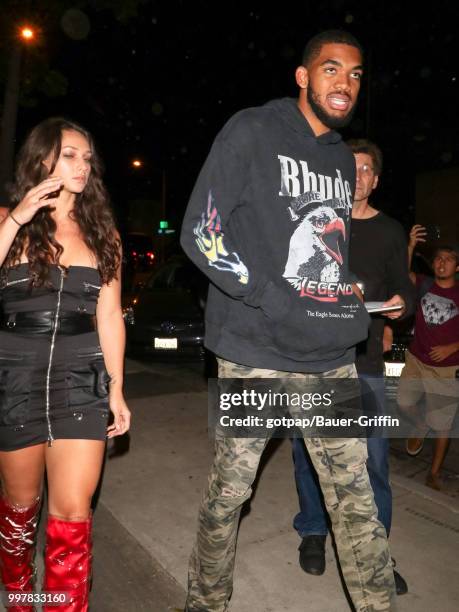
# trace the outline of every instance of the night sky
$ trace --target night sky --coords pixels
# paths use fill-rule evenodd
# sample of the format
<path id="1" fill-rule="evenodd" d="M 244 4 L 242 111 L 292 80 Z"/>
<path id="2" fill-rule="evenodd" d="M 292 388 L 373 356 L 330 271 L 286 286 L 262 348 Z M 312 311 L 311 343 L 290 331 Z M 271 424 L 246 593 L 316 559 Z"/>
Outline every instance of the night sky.
<path id="1" fill-rule="evenodd" d="M 375 203 L 408 226 L 414 218 L 414 188 L 416 172 L 459 165 L 458 122 L 459 103 L 457 58 L 459 9 L 456 2 L 440 0 L 421 10 L 421 3 L 366 1 L 281 2 L 269 9 L 266 2 L 143 1 L 35 2 L 2 0 L 1 46 L 3 86 L 8 45 L 15 24 L 24 16 L 41 28 L 38 44 L 29 48 L 22 66 L 22 88 L 17 131 L 19 142 L 36 122 L 55 113 L 80 121 L 94 133 L 107 167 L 106 178 L 121 225 L 131 198 L 159 198 L 164 174 L 167 187 L 167 215 L 178 227 L 197 174 L 216 134 L 228 117 L 242 108 L 261 104 L 273 98 L 296 94 L 294 72 L 306 40 L 320 30 L 339 27 L 351 31 L 366 49 L 366 75 L 362 83 L 361 98 L 352 125 L 343 132 L 344 137 L 370 137 L 380 145 L 385 155 L 385 168 Z M 142 169 L 134 170 L 129 164 L 135 156 L 145 161 Z"/>

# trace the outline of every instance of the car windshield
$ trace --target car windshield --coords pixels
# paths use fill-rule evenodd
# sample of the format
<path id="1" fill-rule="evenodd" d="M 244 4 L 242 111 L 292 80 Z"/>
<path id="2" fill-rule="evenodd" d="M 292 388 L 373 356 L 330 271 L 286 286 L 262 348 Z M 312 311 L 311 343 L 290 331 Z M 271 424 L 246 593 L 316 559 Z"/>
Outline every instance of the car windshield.
<path id="1" fill-rule="evenodd" d="M 129 235 L 126 239 L 125 246 L 129 251 L 133 250 L 140 251 L 147 251 L 152 250 L 152 241 L 150 237 L 146 235 Z"/>

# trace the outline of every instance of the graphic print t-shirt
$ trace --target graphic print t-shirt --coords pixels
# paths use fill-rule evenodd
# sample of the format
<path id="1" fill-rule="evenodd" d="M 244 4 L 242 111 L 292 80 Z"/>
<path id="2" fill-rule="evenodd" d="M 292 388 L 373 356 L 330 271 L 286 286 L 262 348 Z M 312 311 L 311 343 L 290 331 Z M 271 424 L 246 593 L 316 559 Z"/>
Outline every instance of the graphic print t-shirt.
<path id="1" fill-rule="evenodd" d="M 434 282 L 428 290 L 421 298 L 416 311 L 415 336 L 410 348 L 410 352 L 421 361 L 427 365 L 438 367 L 454 366 L 459 365 L 459 350 L 443 361 L 435 362 L 428 355 L 434 346 L 450 344 L 459 340 L 459 283 L 450 288 L 442 288 Z M 419 289 L 425 281 L 425 277 L 417 275 L 416 284 Z"/>

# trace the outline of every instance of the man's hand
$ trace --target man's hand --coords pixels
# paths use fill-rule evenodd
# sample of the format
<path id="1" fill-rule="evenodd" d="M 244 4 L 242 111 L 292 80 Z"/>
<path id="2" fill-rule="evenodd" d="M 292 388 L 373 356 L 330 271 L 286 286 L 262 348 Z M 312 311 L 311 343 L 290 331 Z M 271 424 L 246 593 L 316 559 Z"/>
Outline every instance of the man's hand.
<path id="1" fill-rule="evenodd" d="M 429 355 L 433 361 L 438 362 L 442 362 L 457 351 L 459 350 L 459 343 L 450 343 L 452 344 L 434 346 L 430 352 Z"/>
<path id="2" fill-rule="evenodd" d="M 354 294 L 358 297 L 361 302 L 364 302 L 364 298 L 362 292 L 360 288 L 357 284 L 353 283 L 352 282 L 352 287 Z"/>
<path id="3" fill-rule="evenodd" d="M 408 247 L 413 250 L 418 243 L 422 242 L 426 242 L 427 231 L 425 227 L 416 223 L 410 230 Z"/>
<path id="4" fill-rule="evenodd" d="M 380 313 L 384 316 L 390 319 L 396 319 L 402 316 L 405 310 L 405 302 L 401 296 L 396 294 L 384 303 L 383 307 L 399 305 L 403 307 L 399 310 L 388 312 Z"/>

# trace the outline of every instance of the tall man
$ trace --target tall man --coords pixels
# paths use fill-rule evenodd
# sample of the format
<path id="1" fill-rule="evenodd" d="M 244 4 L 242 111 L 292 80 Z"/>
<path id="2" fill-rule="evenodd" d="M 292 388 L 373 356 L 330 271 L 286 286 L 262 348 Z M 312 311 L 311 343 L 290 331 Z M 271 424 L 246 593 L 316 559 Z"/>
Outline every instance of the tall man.
<path id="1" fill-rule="evenodd" d="M 353 288 L 348 268 L 348 245 L 350 214 L 355 181 L 355 159 L 334 130 L 348 123 L 357 100 L 363 70 L 361 46 L 349 33 L 331 30 L 315 36 L 305 47 L 302 65 L 295 70 L 299 98 L 275 100 L 262 107 L 243 110 L 230 119 L 216 139 L 193 192 L 183 223 L 181 239 L 184 250 L 211 281 L 206 313 L 206 346 L 217 354 L 220 378 L 299 378 L 319 386 L 327 378 L 355 378 L 354 345 L 366 337 L 369 319 Z M 360 439 L 337 439 L 309 438 L 305 440 L 319 478 L 333 524 L 343 572 L 349 592 L 357 611 L 390 610 L 394 587 L 393 578 L 384 526 L 379 523 L 365 465 L 367 441 Z M 217 434 L 214 461 L 199 513 L 199 531 L 190 561 L 187 612 L 226 612 L 233 587 L 233 570 L 238 522 L 242 505 L 249 498 L 266 438 L 232 438 Z"/>
<path id="2" fill-rule="evenodd" d="M 407 248 L 403 227 L 397 222 L 369 204 L 369 199 L 379 180 L 382 170 L 382 153 L 374 143 L 364 139 L 348 141 L 355 158 L 357 175 L 352 214 L 350 252 L 350 269 L 364 285 L 365 299 L 369 301 L 386 301 L 386 305 L 403 304 L 403 311 L 387 313 L 387 317 L 394 319 L 412 310 L 414 297 L 409 276 L 406 256 Z M 300 509 L 294 520 L 294 526 L 302 539 L 300 547 L 300 564 L 305 572 L 320 576 L 325 570 L 325 542 L 328 529 L 325 509 L 313 466 L 305 452 L 304 444 L 301 439 L 293 439 L 293 446 L 296 482 L 299 495 Z M 371 413 L 381 413 L 384 409 L 384 379 L 383 338 L 385 317 L 373 315 L 368 338 L 357 346 L 356 366 L 362 384 L 364 410 Z M 385 527 L 388 536 L 390 532 L 392 512 L 392 495 L 389 479 L 389 439 L 370 435 L 367 440 L 368 450 L 367 467 L 378 511 L 378 517 Z M 398 573 L 394 572 L 397 593 L 402 594 L 407 592 L 406 583 Z"/>

